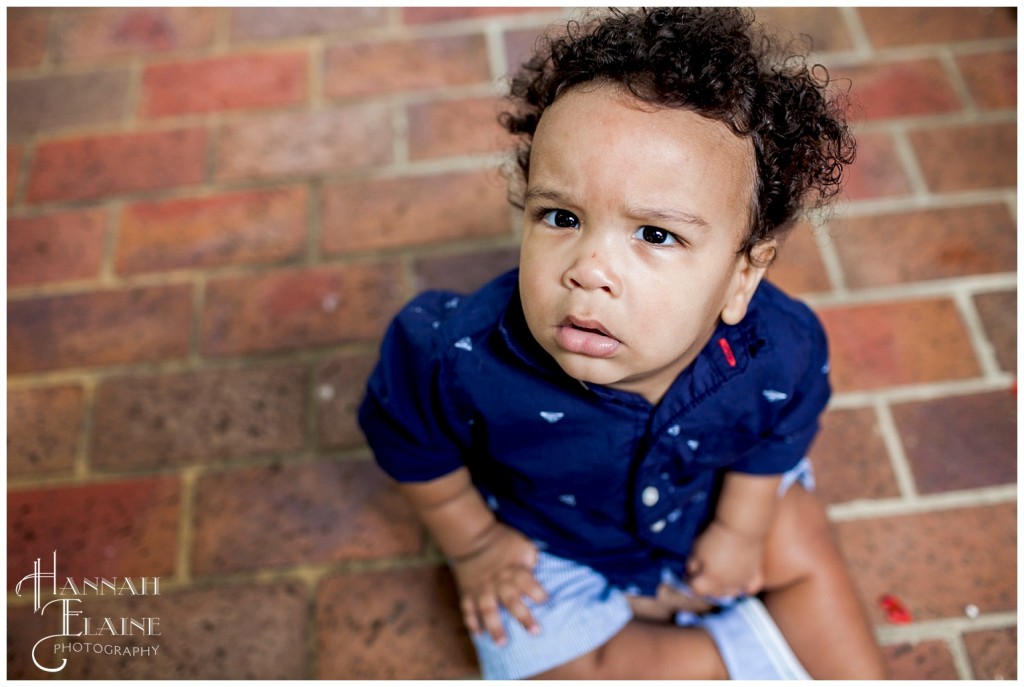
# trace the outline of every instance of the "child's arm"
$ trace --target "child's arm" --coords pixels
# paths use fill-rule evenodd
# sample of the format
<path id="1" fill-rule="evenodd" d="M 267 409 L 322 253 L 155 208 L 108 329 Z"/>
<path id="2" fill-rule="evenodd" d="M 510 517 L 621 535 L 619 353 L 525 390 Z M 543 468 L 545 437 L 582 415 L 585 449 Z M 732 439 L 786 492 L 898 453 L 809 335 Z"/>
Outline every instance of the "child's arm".
<path id="1" fill-rule="evenodd" d="M 779 475 L 759 475 L 731 472 L 725 476 L 714 519 L 696 541 L 688 565 L 691 587 L 697 595 L 723 597 L 756 593 L 763 584 L 763 554 L 765 540 L 774 520 L 778 500 L 777 491 L 781 479 Z"/>
<path id="2" fill-rule="evenodd" d="M 523 594 L 538 602 L 546 601 L 546 594 L 532 574 L 537 558 L 537 549 L 529 539 L 496 519 L 473 484 L 465 467 L 428 482 L 399 484 L 400 488 L 408 497 L 419 517 L 450 561 L 460 590 L 462 613 L 469 630 L 476 634 L 486 629 L 498 645 L 505 642 L 505 634 L 497 610 L 503 605 L 528 631 L 535 633 L 540 630 L 522 599 Z"/>

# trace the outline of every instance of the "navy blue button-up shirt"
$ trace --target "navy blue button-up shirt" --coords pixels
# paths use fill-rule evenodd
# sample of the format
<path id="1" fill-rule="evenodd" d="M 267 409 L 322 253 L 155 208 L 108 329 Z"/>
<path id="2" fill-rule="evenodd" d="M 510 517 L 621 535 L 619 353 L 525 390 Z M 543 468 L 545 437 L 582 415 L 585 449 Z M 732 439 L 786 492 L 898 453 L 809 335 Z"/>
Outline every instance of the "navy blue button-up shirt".
<path id="1" fill-rule="evenodd" d="M 758 287 L 744 320 L 734 327 L 720 323 L 708 344 L 655 406 L 637 394 L 579 382 L 566 374 L 529 334 L 518 297 L 518 271 L 511 271 L 469 296 L 433 291 L 418 296 L 398 314 L 383 340 L 381 355 L 359 413 L 359 421 L 381 467 L 399 482 L 428 481 L 465 466 L 499 519 L 541 543 L 548 552 L 586 564 L 606 575 L 611 583 L 636 593 L 653 594 L 666 567 L 682 577 L 694 538 L 710 520 L 723 473 L 728 470 L 757 474 L 780 474 L 803 458 L 818 428 L 818 418 L 829 398 L 827 346 L 822 326 L 810 310 L 765 281 Z"/>

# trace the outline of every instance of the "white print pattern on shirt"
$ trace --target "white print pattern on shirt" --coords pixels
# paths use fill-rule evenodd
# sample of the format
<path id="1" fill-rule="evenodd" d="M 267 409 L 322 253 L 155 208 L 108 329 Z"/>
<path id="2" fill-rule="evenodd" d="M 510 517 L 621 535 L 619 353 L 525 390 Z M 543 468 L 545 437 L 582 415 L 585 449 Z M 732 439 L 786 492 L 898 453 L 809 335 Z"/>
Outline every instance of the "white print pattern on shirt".
<path id="1" fill-rule="evenodd" d="M 692 439 L 687 441 L 687 445 L 692 451 L 696 451 L 699 446 L 700 442 L 697 440 Z"/>
<path id="2" fill-rule="evenodd" d="M 678 436 L 682 428 L 678 425 L 672 425 L 667 429 L 667 433 L 672 436 Z"/>
<path id="3" fill-rule="evenodd" d="M 459 305 L 460 299 L 457 297 L 453 297 L 444 304 L 445 308 L 450 309 L 454 309 Z"/>
<path id="4" fill-rule="evenodd" d="M 456 342 L 454 345 L 457 348 L 467 351 L 471 352 L 473 349 L 472 342 L 470 337 L 464 337 Z"/>
<path id="5" fill-rule="evenodd" d="M 574 495 L 570 494 L 565 494 L 560 496 L 559 495 L 559 500 L 565 504 L 571 506 L 576 506 L 576 499 Z"/>
<path id="6" fill-rule="evenodd" d="M 762 391 L 762 395 L 770 402 L 776 402 L 784 400 L 788 398 L 788 394 L 775 390 L 767 389 Z"/>
<path id="7" fill-rule="evenodd" d="M 545 420 L 550 423 L 555 423 L 564 417 L 564 412 L 540 411 L 540 416 Z"/>

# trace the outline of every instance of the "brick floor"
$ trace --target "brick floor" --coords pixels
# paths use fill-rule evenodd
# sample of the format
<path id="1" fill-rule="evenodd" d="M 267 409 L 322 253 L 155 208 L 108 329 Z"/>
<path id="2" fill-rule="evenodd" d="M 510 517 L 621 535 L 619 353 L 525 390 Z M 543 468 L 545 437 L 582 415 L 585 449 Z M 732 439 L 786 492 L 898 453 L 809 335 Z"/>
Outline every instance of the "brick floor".
<path id="1" fill-rule="evenodd" d="M 424 287 L 472 289 L 516 262 L 516 221 L 497 169 L 507 142 L 495 120 L 503 77 L 550 22 L 569 16 L 557 8 L 125 8 L 8 8 L 8 499 L 8 676 L 47 677 L 32 662 L 32 645 L 56 628 L 57 603 L 33 614 L 31 588 L 14 589 L 39 558 L 45 573 L 56 549 L 60 576 L 159 578 L 159 596 L 81 590 L 83 618 L 159 618 L 159 635 L 111 635 L 56 653 L 51 639 L 38 657 L 46 668 L 68 659 L 62 678 L 456 679 L 478 675 L 444 562 L 371 460 L 353 418 L 383 328 L 402 302 Z M 860 153 L 837 211 L 798 225 L 770 276 L 819 311 L 831 335 L 836 393 L 813 451 L 821 490 L 894 676 L 907 679 L 1016 679 L 1016 15 L 1010 8 L 765 8 L 762 17 L 793 35 L 808 35 L 833 77 L 850 79 Z M 877 604 L 882 594 L 898 595 L 914 620 L 893 624 Z"/>

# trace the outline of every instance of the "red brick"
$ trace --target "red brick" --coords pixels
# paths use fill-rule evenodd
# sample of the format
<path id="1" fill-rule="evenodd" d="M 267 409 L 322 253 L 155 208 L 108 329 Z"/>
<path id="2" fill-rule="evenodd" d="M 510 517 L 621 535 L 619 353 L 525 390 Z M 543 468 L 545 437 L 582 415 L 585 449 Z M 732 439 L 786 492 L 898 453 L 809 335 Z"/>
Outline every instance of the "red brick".
<path id="1" fill-rule="evenodd" d="M 491 79 L 486 43 L 482 35 L 465 35 L 441 38 L 335 45 L 327 49 L 325 60 L 325 93 L 332 98 L 354 97 L 408 90 L 432 89 L 444 86 L 488 83 Z"/>
<path id="2" fill-rule="evenodd" d="M 134 273 L 184 268 L 193 268 L 287 260 L 301 256 L 305 251 L 308 214 L 308 193 L 304 186 L 292 186 L 278 189 L 243 191 L 214 196 L 132 204 L 126 207 L 122 215 L 116 262 L 118 273 Z"/>
<path id="3" fill-rule="evenodd" d="M 363 30 L 387 25 L 388 11 L 386 7 L 238 7 L 231 9 L 231 36 L 233 41 L 249 41 L 300 36 L 312 36 L 338 32 Z"/>
<path id="4" fill-rule="evenodd" d="M 882 647 L 890 680 L 958 680 L 959 675 L 948 644 L 941 640 L 928 640 L 912 644 L 906 643 Z"/>
<path id="5" fill-rule="evenodd" d="M 92 61 L 120 57 L 156 55 L 176 51 L 209 47 L 215 41 L 219 10 L 215 8 L 175 7 L 125 7 L 127 8 L 70 9 L 55 20 L 57 40 L 54 44 L 54 54 L 57 62 Z"/>
<path id="6" fill-rule="evenodd" d="M 414 290 L 418 292 L 429 289 L 442 289 L 465 293 L 474 291 L 502 273 L 518 266 L 519 260 L 519 247 L 494 249 L 449 255 L 420 257 L 415 264 L 415 285 Z"/>
<path id="7" fill-rule="evenodd" d="M 154 117 L 282 106 L 304 102 L 308 97 L 308 56 L 304 53 L 291 52 L 226 56 L 191 61 L 151 65 L 143 72 L 140 114 L 144 117 Z"/>
<path id="8" fill-rule="evenodd" d="M 167 188 L 198 183 L 204 179 L 207 153 L 207 135 L 203 129 L 181 129 L 168 131 L 124 134 L 59 140 L 41 143 L 37 149 L 27 193 L 28 202 L 84 200 L 123 193 Z"/>
<path id="9" fill-rule="evenodd" d="M 974 301 L 989 341 L 992 345 L 1000 367 L 1007 372 L 1017 373 L 1017 295 L 1015 291 L 984 293 L 975 296 Z"/>
<path id="10" fill-rule="evenodd" d="M 365 441 L 356 421 L 357 408 L 365 395 L 366 384 L 377 358 L 375 354 L 351 355 L 330 359 L 321 364 L 315 375 L 318 445 L 323 448 L 343 448 L 362 445 Z"/>
<path id="11" fill-rule="evenodd" d="M 755 11 L 756 19 L 781 33 L 782 37 L 795 36 L 810 41 L 810 47 L 816 52 L 824 52 L 853 49 L 853 43 L 839 9 L 835 7 L 819 7 L 802 6 L 798 7 L 757 7 Z"/>
<path id="12" fill-rule="evenodd" d="M 83 389 L 75 384 L 51 387 L 9 390 L 7 394 L 7 477 L 34 476 L 71 473 L 74 464 L 83 423 Z"/>
<path id="13" fill-rule="evenodd" d="M 109 213 L 103 209 L 88 209 L 36 216 L 9 219 L 7 231 L 8 247 L 7 264 L 8 268 L 7 283 L 11 287 L 95 278 L 100 275 Z"/>
<path id="14" fill-rule="evenodd" d="M 852 81 L 851 97 L 857 109 L 857 119 L 871 120 L 885 118 L 938 114 L 956 111 L 963 107 L 942 65 L 937 60 L 918 60 L 846 67 L 836 71 L 836 76 Z"/>
<path id="15" fill-rule="evenodd" d="M 835 245 L 848 285 L 855 288 L 1012 271 L 1016 269 L 1016 224 L 1003 204 L 915 211 L 889 215 L 848 218 L 835 233 Z"/>
<path id="16" fill-rule="evenodd" d="M 12 590 L 24 576 L 31 573 L 35 559 L 41 558 L 45 570 L 52 565 L 52 551 L 57 550 L 58 578 L 110 577 L 166 577 L 174 574 L 181 500 L 179 481 L 172 478 L 156 478 L 77 486 L 8 492 L 7 561 L 8 589 Z"/>
<path id="17" fill-rule="evenodd" d="M 818 246 L 818 241 L 831 241 L 829 237 L 821 235 L 822 231 L 817 230 L 808 223 L 799 223 L 785 237 L 775 260 L 767 273 L 768 279 L 788 292 L 794 294 L 828 291 L 831 287 Z"/>
<path id="18" fill-rule="evenodd" d="M 323 249 L 328 254 L 396 247 L 473 237 L 511 235 L 505 183 L 494 170 L 478 172 L 453 173 L 436 176 L 377 180 L 337 184 L 325 187 L 323 210 Z"/>
<path id="19" fill-rule="evenodd" d="M 883 48 L 934 43 L 941 44 L 990 38 L 1013 38 L 1017 32 L 1014 12 L 1007 8 L 941 7 L 861 7 L 856 10 L 874 47 Z"/>
<path id="20" fill-rule="evenodd" d="M 98 389 L 95 402 L 91 465 L 99 469 L 122 470 L 143 467 L 163 468 L 298 450 L 304 443 L 308 374 L 303 366 L 207 370 L 149 377 L 131 376 L 103 380 Z"/>
<path id="21" fill-rule="evenodd" d="M 857 134 L 857 155 L 855 163 L 844 170 L 845 194 L 850 198 L 856 200 L 884 197 L 908 196 L 911 191 L 911 186 L 893 142 L 888 134 L 879 133 Z"/>
<path id="22" fill-rule="evenodd" d="M 418 679 L 453 679 L 479 676 L 474 652 L 458 611 L 458 597 L 450 574 L 443 567 L 422 567 L 338 576 L 323 581 L 318 591 L 316 609 L 318 679 L 361 679 L 413 680 Z"/>
<path id="23" fill-rule="evenodd" d="M 1015 108 L 1017 101 L 1017 58 L 1015 51 L 964 55 L 957 58 L 957 63 L 971 93 L 979 107 L 984 110 Z"/>
<path id="24" fill-rule="evenodd" d="M 892 412 L 919 491 L 929 493 L 1015 483 L 1016 476 L 1016 397 L 1004 391 L 983 394 L 951 397 L 927 401 L 893 405 Z"/>
<path id="25" fill-rule="evenodd" d="M 9 108 L 8 113 L 8 136 L 18 138 L 68 127 L 118 122 L 124 115 L 128 100 L 130 73 L 126 70 L 101 71 L 9 79 L 7 83 Z"/>
<path id="26" fill-rule="evenodd" d="M 423 546 L 421 529 L 407 502 L 381 470 L 371 463 L 334 462 L 247 469 L 211 474 L 199 480 L 195 501 L 196 524 L 193 563 L 194 573 L 202 575 L 272 568 L 289 565 L 325 564 L 416 554 Z"/>
<path id="27" fill-rule="evenodd" d="M 542 12 L 550 12 L 552 8 L 542 7 L 487 7 L 408 7 L 402 8 L 402 15 L 403 23 L 410 24 L 422 24 L 446 22 L 468 19 L 474 19 Z"/>
<path id="28" fill-rule="evenodd" d="M 879 499 L 895 497 L 900 495 L 888 454 L 875 413 L 870 407 L 862 409 L 831 410 L 822 417 L 822 429 L 809 454 L 816 472 L 816 491 L 826 503 L 839 503 L 867 499 Z"/>
<path id="29" fill-rule="evenodd" d="M 822 309 L 819 313 L 828 333 L 832 359 L 832 381 L 836 391 L 845 391 L 968 378 L 979 374 L 979 369 L 968 336 L 954 304 L 943 298 Z"/>
<path id="30" fill-rule="evenodd" d="M 964 640 L 971 663 L 975 679 L 994 680 L 1017 680 L 1017 627 L 1001 628 L 964 633 Z"/>
<path id="31" fill-rule="evenodd" d="M 293 680 L 306 678 L 308 600 L 304 585 L 293 581 L 262 585 L 224 586 L 203 590 L 169 591 L 162 586 L 159 595 L 84 598 L 79 606 L 85 616 L 96 618 L 157 618 L 160 636 L 102 636 L 101 646 L 158 648 L 154 655 L 117 655 L 89 652 L 54 652 L 54 645 L 67 638 L 48 639 L 36 650 L 44 665 L 56 666 L 64 656 L 68 663 L 57 676 L 62 679 L 143 680 L 223 680 L 232 679 Z M 31 654 L 34 643 L 58 630 L 55 618 L 33 614 L 31 605 L 11 609 L 8 650 L 8 677 L 36 679 L 46 676 L 32 664 Z"/>
<path id="32" fill-rule="evenodd" d="M 371 340 L 378 338 L 407 297 L 403 276 L 398 264 L 356 264 L 219 279 L 210 282 L 207 288 L 202 347 L 207 354 L 219 355 L 273 351 L 331 345 L 348 341 Z"/>
<path id="33" fill-rule="evenodd" d="M 19 145 L 7 145 L 7 206 L 9 207 L 15 203 L 17 195 L 19 183 L 21 178 L 21 166 L 23 154 L 23 148 Z"/>
<path id="34" fill-rule="evenodd" d="M 493 99 L 480 99 L 439 101 L 416 104 L 409 106 L 409 154 L 412 159 L 417 159 L 474 154 L 494 153 L 513 148 L 513 140 L 498 123 L 498 114 L 501 110 L 500 103 Z"/>
<path id="35" fill-rule="evenodd" d="M 8 373 L 19 373 L 60 368 L 152 361 L 183 357 L 189 349 L 193 298 L 191 285 L 138 288 L 26 299 L 8 302 Z"/>
<path id="36" fill-rule="evenodd" d="M 7 12 L 7 69 L 14 69 L 39 66 L 45 57 L 49 18 L 48 13 L 37 8 L 18 7 L 8 7 Z"/>
<path id="37" fill-rule="evenodd" d="M 994 188 L 1015 188 L 1017 182 L 1015 153 L 1017 145 L 1016 125 L 1012 123 L 941 127 L 911 132 L 910 138 L 929 189 L 936 192 L 947 192 Z M 950 160 L 956 160 L 957 164 L 950 164 Z"/>
<path id="38" fill-rule="evenodd" d="M 886 623 L 879 600 L 882 595 L 891 594 L 900 599 L 916 621 L 963 617 L 965 605 L 974 604 L 983 614 L 1016 610 L 1016 508 L 1015 503 L 936 511 L 917 514 L 836 523 L 841 547 L 875 624 Z"/>
<path id="39" fill-rule="evenodd" d="M 345 171 L 391 162 L 392 156 L 392 135 L 389 111 L 379 104 L 346 107 L 309 113 L 301 112 L 253 117 L 224 125 L 220 134 L 217 152 L 218 167 L 216 177 L 221 180 Z"/>

